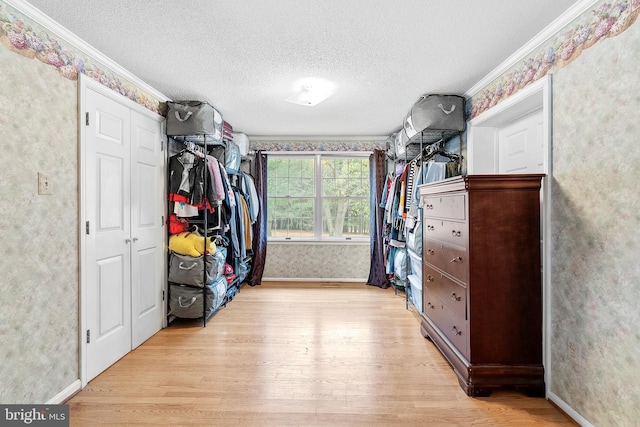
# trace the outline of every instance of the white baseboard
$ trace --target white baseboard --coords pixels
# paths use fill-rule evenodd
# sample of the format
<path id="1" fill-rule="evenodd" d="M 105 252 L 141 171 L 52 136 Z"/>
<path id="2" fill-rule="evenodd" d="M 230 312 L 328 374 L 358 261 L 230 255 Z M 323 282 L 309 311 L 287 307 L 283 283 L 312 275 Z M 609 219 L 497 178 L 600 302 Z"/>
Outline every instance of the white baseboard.
<path id="1" fill-rule="evenodd" d="M 80 379 L 78 379 L 72 383 L 59 393 L 48 401 L 47 400 L 46 404 L 62 404 L 76 393 L 82 389 L 82 387 Z"/>
<path id="2" fill-rule="evenodd" d="M 367 279 L 341 278 L 271 278 L 263 277 L 262 281 L 266 282 L 270 281 L 285 282 L 332 282 L 339 283 L 343 282 L 354 283 L 366 283 Z"/>
<path id="3" fill-rule="evenodd" d="M 547 398 L 551 401 L 582 427 L 594 427 L 592 424 L 579 414 L 564 401 L 552 392 L 549 391 Z"/>

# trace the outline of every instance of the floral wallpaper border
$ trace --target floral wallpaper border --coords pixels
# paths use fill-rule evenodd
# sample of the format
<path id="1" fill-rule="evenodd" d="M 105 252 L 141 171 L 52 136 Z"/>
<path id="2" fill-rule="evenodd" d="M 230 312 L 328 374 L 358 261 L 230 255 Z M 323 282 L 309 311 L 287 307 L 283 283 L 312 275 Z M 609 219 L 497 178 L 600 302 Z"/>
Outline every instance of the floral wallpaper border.
<path id="1" fill-rule="evenodd" d="M 543 45 L 540 49 L 532 53 L 526 58 L 503 74 L 477 94 L 471 97 L 471 102 L 467 102 L 467 116 L 471 119 L 513 95 L 519 90 L 543 77 L 555 69 L 561 69 L 579 57 L 583 50 L 606 38 L 614 37 L 622 33 L 634 23 L 640 13 L 640 0 L 620 0 L 612 2 L 603 2 L 597 7 L 584 13 Z"/>
<path id="2" fill-rule="evenodd" d="M 296 140 L 278 141 L 252 140 L 249 147 L 253 151 L 263 150 L 264 151 L 302 151 L 300 152 L 313 151 L 342 152 L 365 151 L 371 151 L 375 149 L 386 150 L 385 141 L 359 140 L 354 140 L 350 141 L 340 140 L 333 141 L 329 140 L 309 141 L 311 140 Z"/>
<path id="3" fill-rule="evenodd" d="M 603 2 L 596 8 L 586 12 L 563 31 L 547 42 L 545 46 L 530 55 L 474 96 L 467 104 L 467 116 L 471 119 L 513 95 L 519 90 L 538 80 L 554 69 L 561 69 L 574 60 L 586 49 L 603 39 L 618 36 L 636 21 L 640 11 L 640 0 L 619 0 L 614 2 Z M 62 76 L 71 80 L 77 80 L 79 73 L 87 75 L 110 89 L 159 114 L 163 113 L 164 105 L 161 101 L 148 94 L 133 84 L 121 78 L 74 47 L 62 43 L 45 29 L 6 4 L 0 2 L 0 44 L 11 51 L 29 58 L 34 58 L 57 69 Z M 323 148 L 313 147 L 314 150 L 339 151 L 364 151 L 372 149 L 369 143 L 343 143 L 323 144 Z M 309 151 L 308 142 L 292 142 L 269 144 L 269 151 Z"/>
<path id="4" fill-rule="evenodd" d="M 41 26 L 10 6 L 0 1 L 0 44 L 11 51 L 31 59 L 36 59 L 56 69 L 64 78 L 77 81 L 79 73 L 85 74 L 105 86 L 156 113 L 162 114 L 164 104 L 159 100 L 145 92 L 130 82 L 122 79 L 114 73 L 91 58 L 86 54 Z"/>

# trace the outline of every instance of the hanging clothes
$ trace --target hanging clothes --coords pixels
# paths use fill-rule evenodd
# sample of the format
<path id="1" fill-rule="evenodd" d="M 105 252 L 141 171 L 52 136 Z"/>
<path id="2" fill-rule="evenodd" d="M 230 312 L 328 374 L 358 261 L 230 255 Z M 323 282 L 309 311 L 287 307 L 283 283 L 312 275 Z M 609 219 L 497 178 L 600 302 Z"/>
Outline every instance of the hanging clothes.
<path id="1" fill-rule="evenodd" d="M 219 162 L 215 157 L 208 155 L 207 158 L 207 162 L 210 174 L 212 178 L 215 197 L 215 200 L 221 201 L 225 199 L 224 185 L 223 185 Z"/>
<path id="2" fill-rule="evenodd" d="M 183 149 L 180 153 L 170 157 L 169 162 L 169 190 L 170 200 L 173 200 L 172 195 L 178 195 L 183 196 L 189 200 L 191 199 L 192 188 L 195 181 L 195 168 L 197 157 L 195 154 Z"/>
<path id="3" fill-rule="evenodd" d="M 245 253 L 251 249 L 253 236 L 251 219 L 249 214 L 249 210 L 245 196 L 241 196 L 240 199 L 243 225 L 244 233 L 244 241 Z"/>
<path id="4" fill-rule="evenodd" d="M 245 195 L 247 195 L 246 199 L 249 216 L 252 225 L 256 222 L 259 212 L 259 201 L 256 188 L 255 183 L 252 176 L 247 173 L 242 172 L 242 190 Z"/>

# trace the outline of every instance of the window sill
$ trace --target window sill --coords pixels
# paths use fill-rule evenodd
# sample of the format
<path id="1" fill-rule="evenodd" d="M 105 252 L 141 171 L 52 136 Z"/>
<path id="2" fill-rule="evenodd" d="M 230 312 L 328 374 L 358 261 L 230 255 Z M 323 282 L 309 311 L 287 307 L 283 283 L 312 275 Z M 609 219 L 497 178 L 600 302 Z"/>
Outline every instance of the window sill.
<path id="1" fill-rule="evenodd" d="M 351 240 L 341 239 L 325 239 L 321 240 L 313 239 L 268 239 L 267 242 L 268 245 L 273 244 L 294 245 L 298 244 L 305 245 L 331 245 L 335 246 L 342 245 L 363 245 L 369 246 L 369 239 L 356 239 Z"/>

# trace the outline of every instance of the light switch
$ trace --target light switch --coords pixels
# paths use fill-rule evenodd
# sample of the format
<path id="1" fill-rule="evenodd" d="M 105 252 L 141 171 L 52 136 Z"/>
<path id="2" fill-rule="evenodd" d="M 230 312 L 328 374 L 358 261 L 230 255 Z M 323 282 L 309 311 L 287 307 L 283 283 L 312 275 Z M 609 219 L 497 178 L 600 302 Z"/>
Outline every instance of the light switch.
<path id="1" fill-rule="evenodd" d="M 42 173 L 38 173 L 38 194 L 41 195 L 51 195 L 53 194 L 52 189 L 51 182 L 48 176 Z"/>

